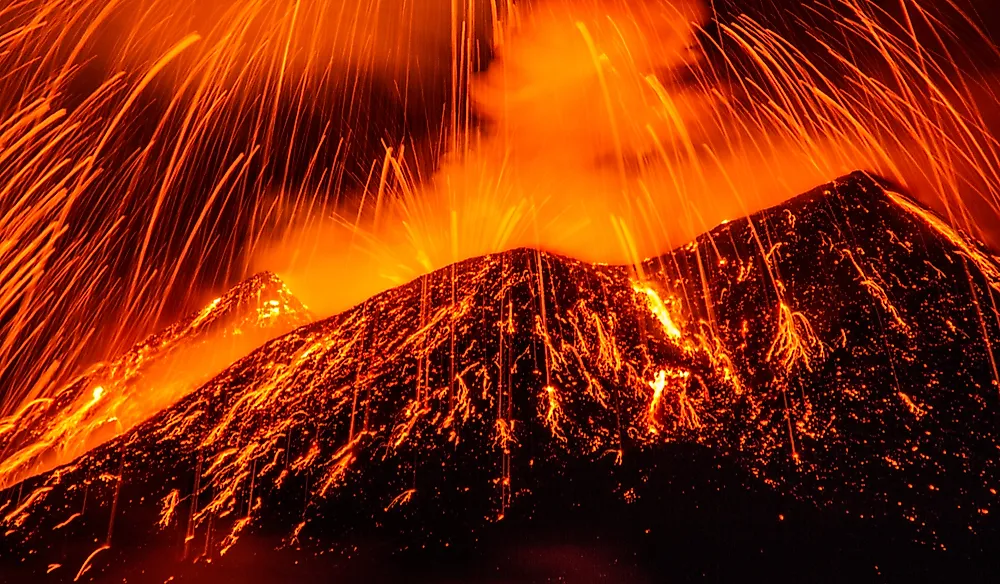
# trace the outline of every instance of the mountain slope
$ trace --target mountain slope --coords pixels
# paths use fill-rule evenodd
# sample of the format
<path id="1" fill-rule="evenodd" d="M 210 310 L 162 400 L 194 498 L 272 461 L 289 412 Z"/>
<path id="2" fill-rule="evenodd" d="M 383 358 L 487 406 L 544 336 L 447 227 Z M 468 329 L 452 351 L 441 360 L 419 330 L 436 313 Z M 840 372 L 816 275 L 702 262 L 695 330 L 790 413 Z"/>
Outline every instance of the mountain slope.
<path id="1" fill-rule="evenodd" d="M 996 303 L 1000 270 L 989 253 L 907 199 L 859 173 L 751 217 L 724 224 L 687 246 L 636 268 L 590 265 L 527 249 L 468 260 L 386 292 L 341 315 L 297 329 L 261 347 L 164 412 L 73 462 L 0 494 L 0 508 L 13 574 L 49 573 L 52 580 L 176 577 L 189 582 L 230 577 L 242 567 L 260 581 L 272 581 L 254 566 L 268 558 L 280 563 L 280 582 L 295 565 L 311 580 L 361 573 L 369 582 L 408 561 L 398 550 L 506 550 L 485 562 L 508 577 L 523 564 L 565 576 L 586 556 L 612 579 L 659 581 L 666 570 L 680 578 L 755 573 L 781 579 L 899 574 L 984 559 L 985 543 L 995 536 L 998 387 L 992 347 L 1000 340 Z M 600 550 L 549 544 L 595 532 Z M 547 525 L 552 532 L 527 552 L 518 546 Z M 953 551 L 924 558 L 913 540 Z M 719 554 L 730 554 L 738 569 L 719 563 Z M 468 566 L 461 579 L 483 576 Z"/>
<path id="2" fill-rule="evenodd" d="M 312 320 L 306 309 L 275 275 L 264 272 L 240 283 L 206 306 L 145 339 L 114 360 L 98 364 L 68 384 L 53 396 L 27 403 L 12 417 L 0 421 L 0 487 L 72 460 L 87 450 L 127 430 L 175 402 L 219 371 L 264 342 Z"/>

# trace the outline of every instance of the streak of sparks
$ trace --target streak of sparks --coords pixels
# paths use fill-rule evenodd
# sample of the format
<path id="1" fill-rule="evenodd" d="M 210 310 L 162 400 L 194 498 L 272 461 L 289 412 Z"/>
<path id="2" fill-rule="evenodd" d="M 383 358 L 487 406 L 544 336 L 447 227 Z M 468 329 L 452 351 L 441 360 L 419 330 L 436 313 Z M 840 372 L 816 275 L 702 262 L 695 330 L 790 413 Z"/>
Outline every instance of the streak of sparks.
<path id="1" fill-rule="evenodd" d="M 91 567 L 91 563 L 96 556 L 101 552 L 110 549 L 110 545 L 104 544 L 93 551 L 86 559 L 81 566 L 74 578 L 74 582 L 78 581 Z"/>

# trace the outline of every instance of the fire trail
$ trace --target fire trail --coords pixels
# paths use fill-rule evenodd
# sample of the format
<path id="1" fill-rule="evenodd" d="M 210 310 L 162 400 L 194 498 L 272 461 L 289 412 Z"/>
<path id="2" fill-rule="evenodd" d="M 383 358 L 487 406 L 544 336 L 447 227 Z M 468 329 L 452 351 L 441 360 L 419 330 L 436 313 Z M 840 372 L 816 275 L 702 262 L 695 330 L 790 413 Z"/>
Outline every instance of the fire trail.
<path id="1" fill-rule="evenodd" d="M 1000 335 L 1000 263 L 978 243 L 918 204 L 863 174 L 855 174 L 759 213 L 726 223 L 667 255 L 630 267 L 589 264 L 523 248 L 460 262 L 377 296 L 344 313 L 296 329 L 264 345 L 164 411 L 70 463 L 3 491 L 0 509 L 4 530 L 3 579 L 20 582 L 47 573 L 52 581 L 205 581 L 242 574 L 252 581 L 353 577 L 365 579 L 533 577 L 517 573 L 534 560 L 538 573 L 571 575 L 575 562 L 625 581 L 658 581 L 664 577 L 887 578 L 988 569 L 991 542 L 997 541 L 997 416 L 1000 404 L 995 351 Z"/>

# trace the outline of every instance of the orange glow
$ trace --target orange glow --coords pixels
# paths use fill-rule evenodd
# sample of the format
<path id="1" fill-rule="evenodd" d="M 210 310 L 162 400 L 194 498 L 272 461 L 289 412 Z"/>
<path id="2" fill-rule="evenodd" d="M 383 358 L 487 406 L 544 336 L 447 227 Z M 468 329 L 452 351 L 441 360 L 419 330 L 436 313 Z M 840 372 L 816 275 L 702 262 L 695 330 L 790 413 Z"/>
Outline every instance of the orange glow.
<path id="1" fill-rule="evenodd" d="M 897 38 L 873 23 L 863 0 L 845 1 L 843 32 L 872 49 L 901 86 L 895 90 L 831 46 L 824 59 L 843 67 L 843 78 L 830 77 L 796 47 L 760 23 L 744 18 L 721 27 L 726 40 L 740 52 L 724 65 L 709 62 L 695 35 L 710 13 L 706 4 L 693 0 L 616 1 L 546 0 L 501 10 L 495 61 L 483 77 L 470 80 L 475 110 L 492 121 L 491 130 L 472 133 L 453 143 L 434 176 L 420 177 L 418 161 L 403 148 L 388 148 L 361 197 L 362 208 L 288 232 L 258 257 L 261 265 L 280 271 L 320 314 L 332 314 L 376 292 L 468 257 L 527 245 L 594 262 L 633 263 L 667 252 L 728 219 L 743 216 L 861 167 L 897 180 L 944 210 L 956 224 L 970 224 L 959 188 L 997 210 L 998 170 L 990 154 L 994 140 L 985 128 L 973 97 L 914 60 L 913 38 Z M 331 280 L 349 273 L 356 286 L 343 291 Z M 945 63 L 936 63 L 937 73 L 959 75 Z M 677 84 L 675 76 L 694 74 L 693 82 Z M 749 81 L 724 84 L 725 77 Z"/>
<path id="2" fill-rule="evenodd" d="M 0 360 L 15 383 L 0 409 L 5 417 L 49 397 L 93 361 L 95 339 L 102 357 L 116 355 L 156 328 L 168 297 L 202 269 L 203 236 L 222 220 L 210 203 L 169 240 L 178 253 L 161 255 L 154 240 L 194 177 L 204 174 L 198 154 L 213 149 L 239 110 L 254 109 L 259 140 L 228 152 L 209 178 L 212 204 L 245 190 L 282 221 L 254 223 L 252 250 L 227 249 L 230 260 L 243 255 L 282 273 L 320 317 L 333 314 L 376 293 L 463 258 L 528 245 L 600 262 L 632 262 L 668 251 L 718 223 L 757 210 L 859 167 L 891 176 L 937 206 L 956 225 L 974 228 L 968 206 L 999 210 L 994 141 L 979 110 L 996 105 L 971 85 L 948 59 L 933 57 L 933 40 L 896 36 L 874 19 L 865 0 L 845 0 L 836 33 L 869 50 L 878 67 L 866 68 L 831 43 L 821 60 L 838 68 L 835 76 L 765 24 L 745 17 L 718 24 L 728 58 L 711 62 L 706 55 L 722 49 L 697 34 L 712 12 L 699 0 L 541 0 L 527 4 L 496 2 L 488 10 L 466 3 L 453 15 L 451 2 L 256 2 L 240 7 L 227 0 L 66 5 L 38 0 L 5 8 L 0 33 L 0 69 L 11 72 L 15 94 L 0 98 L 0 196 L 12 211 L 1 218 L 0 308 L 7 311 Z M 437 151 L 446 151 L 431 177 L 411 144 L 387 144 L 362 192 L 343 193 L 341 168 L 311 168 L 308 180 L 259 186 L 251 166 L 261 160 L 278 165 L 279 103 L 354 86 L 357 75 L 416 84 L 439 75 L 452 77 L 452 92 L 471 95 L 469 110 L 450 111 Z M 142 101 L 156 94 L 168 110 L 152 121 L 155 136 L 119 171 L 96 163 L 103 154 L 131 150 L 126 137 Z M 80 106 L 70 110 L 63 95 L 80 66 L 98 55 L 110 68 Z M 122 278 L 98 277 L 127 250 L 129 229 L 139 232 L 138 263 Z M 490 27 L 496 57 L 484 75 L 472 73 L 473 44 Z M 480 131 L 463 123 L 475 113 L 493 122 Z M 352 148 L 350 136 L 328 136 L 341 152 Z M 159 161 L 153 158 L 152 142 L 170 144 Z M 451 51 L 453 61 L 433 57 Z"/>
<path id="3" fill-rule="evenodd" d="M 754 389 L 737 368 L 739 335 L 716 326 L 710 289 L 700 314 L 677 282 L 650 284 L 643 261 L 679 248 L 697 251 L 699 278 L 724 267 L 695 237 L 728 220 L 744 217 L 858 168 L 894 179 L 941 210 L 945 220 L 890 192 L 895 203 L 952 243 L 1000 291 L 996 263 L 952 226 L 976 233 L 975 208 L 1000 213 L 1000 158 L 982 110 L 996 108 L 933 40 L 890 32 L 867 0 L 842 0 L 828 30 L 807 31 L 821 49 L 809 54 L 768 24 L 743 15 L 712 24 L 712 4 L 704 0 L 557 0 L 477 2 L 393 0 L 179 0 L 121 2 L 30 0 L 0 7 L 0 312 L 0 380 L 11 380 L 0 405 L 0 488 L 61 466 L 163 411 L 157 438 L 185 437 L 198 418 L 170 407 L 205 385 L 267 341 L 297 328 L 288 361 L 257 363 L 259 377 L 194 445 L 201 451 L 189 517 L 182 518 L 178 489 L 159 500 L 161 529 L 186 520 L 186 541 L 215 516 L 233 519 L 217 543 L 224 554 L 259 517 L 258 478 L 309 472 L 320 498 L 347 482 L 368 442 L 378 436 L 386 458 L 417 443 L 426 425 L 455 445 L 464 421 L 484 419 L 496 450 L 497 517 L 503 518 L 519 487 L 510 463 L 519 441 L 533 439 L 532 428 L 515 419 L 513 390 L 501 374 L 492 385 L 472 383 L 479 373 L 455 355 L 456 328 L 480 309 L 452 288 L 450 301 L 430 311 L 425 280 L 415 328 L 394 347 L 417 362 L 397 416 L 383 427 L 369 427 L 357 390 L 296 376 L 364 353 L 381 324 L 365 312 L 343 312 L 372 295 L 470 257 L 523 247 L 627 267 L 633 301 L 645 311 L 640 340 L 583 301 L 546 313 L 541 253 L 536 258 L 539 314 L 527 327 L 541 356 L 531 385 L 532 415 L 563 445 L 578 437 L 589 455 L 623 457 L 629 440 L 661 442 L 709 425 L 713 400 L 701 378 L 711 376 L 754 409 Z M 748 224 L 763 261 L 739 266 L 738 283 L 764 272 L 769 277 L 767 362 L 782 381 L 820 366 L 832 351 L 826 336 L 830 315 L 807 313 L 775 267 L 784 250 L 755 219 Z M 409 117 L 413 87 L 451 79 L 438 136 L 388 138 L 355 184 L 345 159 L 364 151 L 364 138 L 393 134 L 385 128 L 370 128 L 359 90 L 382 82 Z M 345 440 L 330 448 L 309 435 L 306 450 L 286 462 L 264 456 L 288 445 L 300 411 L 271 421 L 239 445 L 227 440 L 254 414 L 277 409 L 297 392 L 326 392 L 345 415 Z M 622 395 L 636 406 L 622 424 L 639 432 L 594 436 L 574 409 L 581 394 L 605 409 Z M 898 330 L 911 329 L 867 260 L 846 249 L 840 253 Z M 238 282 L 259 268 L 281 273 L 282 281 L 243 297 L 239 287 L 204 305 L 201 282 Z M 508 374 L 519 358 L 506 346 L 522 306 L 509 299 L 492 326 L 500 348 L 496 368 Z M 20 529 L 51 489 L 43 485 L 1 511 L 3 525 Z M 293 173 L 292 150 L 309 124 L 327 127 L 305 170 Z M 795 441 L 810 410 L 793 411 L 782 388 L 792 458 L 801 461 Z M 341 313 L 336 332 L 325 336 L 298 326 Z M 491 32 L 492 61 L 484 72 L 475 71 L 485 27 Z M 896 397 L 918 419 L 929 409 L 899 390 Z M 325 112 L 327 94 L 345 97 L 347 112 Z M 162 330 L 177 305 L 200 310 Z M 474 411 L 472 394 L 491 395 L 491 412 Z M 79 580 L 110 543 L 110 537 L 78 569 Z M 417 492 L 409 488 L 385 508 L 406 505 Z M 94 479 L 120 485 L 124 469 Z M 72 513 L 55 527 L 75 526 Z"/>

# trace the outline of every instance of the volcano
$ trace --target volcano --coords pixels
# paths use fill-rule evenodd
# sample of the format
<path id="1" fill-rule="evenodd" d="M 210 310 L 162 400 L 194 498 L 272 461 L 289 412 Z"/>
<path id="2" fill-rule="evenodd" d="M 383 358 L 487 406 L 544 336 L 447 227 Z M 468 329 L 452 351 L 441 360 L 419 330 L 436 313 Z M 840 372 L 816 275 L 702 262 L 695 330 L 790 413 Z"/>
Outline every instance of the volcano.
<path id="1" fill-rule="evenodd" d="M 520 249 L 463 261 L 372 298 L 345 313 L 298 328 L 265 344 L 162 412 L 65 465 L 26 480 L 0 493 L 0 515 L 5 533 L 0 569 L 4 581 L 210 582 L 365 581 L 645 581 L 765 578 L 769 581 L 922 578 L 945 574 L 978 580 L 996 572 L 998 460 L 1000 396 L 995 347 L 1000 340 L 1000 263 L 984 247 L 908 197 L 860 172 L 752 216 L 726 223 L 670 254 L 628 267 L 587 264 L 535 250 Z"/>

